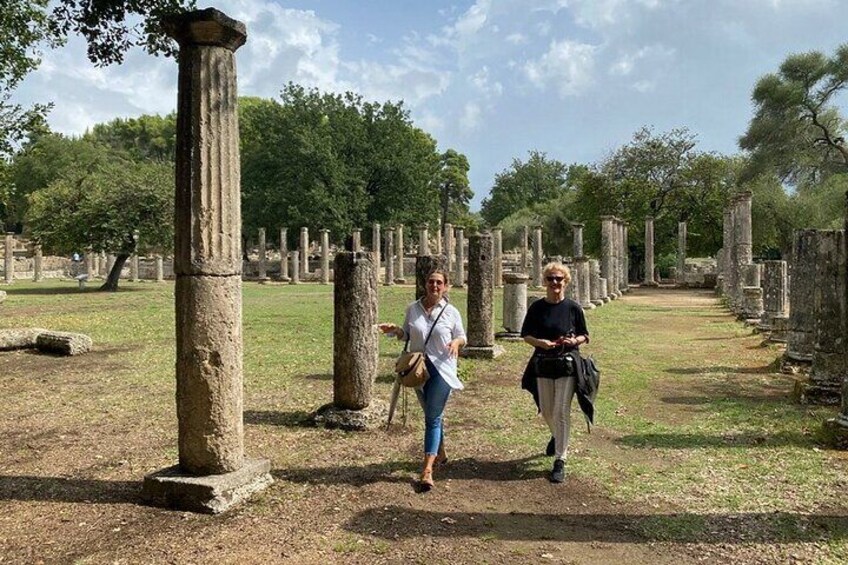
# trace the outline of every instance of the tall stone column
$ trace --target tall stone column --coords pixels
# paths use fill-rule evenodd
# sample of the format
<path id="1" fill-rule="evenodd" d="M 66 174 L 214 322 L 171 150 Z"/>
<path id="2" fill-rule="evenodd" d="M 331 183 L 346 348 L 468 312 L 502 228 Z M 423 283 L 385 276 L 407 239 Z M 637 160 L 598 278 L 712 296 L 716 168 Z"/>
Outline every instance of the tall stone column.
<path id="1" fill-rule="evenodd" d="M 309 253 L 310 241 L 307 227 L 301 227 L 300 234 L 300 271 L 304 277 L 309 273 Z"/>
<path id="2" fill-rule="evenodd" d="M 280 230 L 280 280 L 284 282 L 290 282 L 288 260 L 289 260 L 288 255 L 287 228 L 283 226 Z"/>
<path id="3" fill-rule="evenodd" d="M 299 250 L 294 250 L 290 252 L 291 260 L 291 270 L 289 284 L 295 285 L 296 284 L 300 284 L 300 267 Z"/>
<path id="4" fill-rule="evenodd" d="M 361 238 L 361 228 L 354 228 L 352 231 L 352 252 L 358 252 L 362 251 Z"/>
<path id="5" fill-rule="evenodd" d="M 210 513 L 220 512 L 271 483 L 270 461 L 245 459 L 243 445 L 241 280 L 242 272 L 239 151 L 235 65 L 234 51 L 247 39 L 244 25 L 211 8 L 166 19 L 163 27 L 180 45 L 177 113 L 175 227 L 176 368 L 179 465 L 147 476 L 144 482 L 144 496 L 154 503 Z"/>
<path id="6" fill-rule="evenodd" d="M 626 223 L 622 221 L 622 292 L 629 292 L 630 288 L 629 287 L 630 262 L 628 236 L 628 227 Z"/>
<path id="7" fill-rule="evenodd" d="M 735 288 L 734 276 L 735 270 L 734 216 L 732 204 L 728 204 L 724 209 L 723 214 L 723 228 L 722 232 L 723 246 L 722 277 L 723 275 L 722 292 L 732 311 L 733 288 Z"/>
<path id="8" fill-rule="evenodd" d="M 573 257 L 575 258 L 584 256 L 583 252 L 584 248 L 583 237 L 583 230 L 586 224 L 577 222 L 571 222 L 573 241 Z"/>
<path id="9" fill-rule="evenodd" d="M 574 271 L 571 276 L 578 278 L 578 294 L 577 298 L 580 305 L 585 309 L 594 309 L 596 306 L 592 303 L 590 286 L 591 284 L 589 259 L 585 257 L 574 257 Z"/>
<path id="10" fill-rule="evenodd" d="M 464 228 L 458 227 L 454 229 L 455 234 L 456 258 L 456 263 L 455 267 L 456 271 L 453 284 L 454 287 L 461 288 L 465 286 L 465 257 L 464 234 Z"/>
<path id="11" fill-rule="evenodd" d="M 804 386 L 803 401 L 813 404 L 840 405 L 842 382 L 848 375 L 848 351 L 846 347 L 846 319 L 848 312 L 846 304 L 846 261 L 845 230 L 839 230 L 820 230 L 817 235 L 816 248 L 815 287 L 813 291 L 813 304 L 815 321 L 812 360 L 809 382 Z"/>
<path id="12" fill-rule="evenodd" d="M 772 331 L 775 317 L 785 317 L 788 313 L 787 278 L 787 262 L 782 260 L 765 260 L 762 265 L 763 313 L 758 327 L 761 331 L 768 332 Z"/>
<path id="13" fill-rule="evenodd" d="M 155 280 L 158 284 L 164 282 L 164 265 L 163 258 L 161 254 L 157 254 L 155 257 Z"/>
<path id="14" fill-rule="evenodd" d="M 455 257 L 454 259 L 455 249 L 453 227 L 451 223 L 445 223 L 443 227 L 444 237 L 444 250 L 446 258 L 446 263 L 445 265 L 447 272 L 453 274 L 454 270 Z"/>
<path id="15" fill-rule="evenodd" d="M 333 382 L 333 402 L 319 409 L 316 414 L 316 421 L 328 427 L 352 430 L 360 430 L 378 426 L 382 421 L 372 405 L 372 387 L 377 375 L 378 349 L 378 333 L 375 329 L 378 309 L 376 272 L 373 267 L 373 254 L 369 252 L 353 252 L 343 251 L 337 253 L 334 260 L 335 285 L 334 291 Z"/>
<path id="16" fill-rule="evenodd" d="M 743 294 L 744 282 L 744 268 L 753 262 L 752 245 L 752 219 L 751 215 L 752 201 L 752 192 L 739 193 L 735 201 L 734 228 L 734 236 L 736 252 L 735 257 L 736 263 L 735 295 L 736 312 L 740 310 L 744 300 Z"/>
<path id="17" fill-rule="evenodd" d="M 94 263 L 94 259 L 95 255 L 93 251 L 89 248 L 87 248 L 84 253 L 85 268 L 86 274 L 88 278 L 93 278 L 96 274 Z"/>
<path id="18" fill-rule="evenodd" d="M 133 253 L 130 258 L 130 277 L 133 282 L 139 282 L 139 257 L 137 253 Z"/>
<path id="19" fill-rule="evenodd" d="M 381 227 L 379 223 L 374 223 L 372 226 L 372 238 L 371 251 L 373 255 L 375 274 L 379 281 L 382 263 L 381 236 Z"/>
<path id="20" fill-rule="evenodd" d="M 7 232 L 5 239 L 4 273 L 4 282 L 7 284 L 12 284 L 14 280 L 14 258 L 13 254 L 14 250 L 14 232 Z"/>
<path id="21" fill-rule="evenodd" d="M 103 263 L 102 258 L 102 253 L 94 253 L 92 263 L 94 267 L 93 276 L 100 276 L 102 268 Z"/>
<path id="22" fill-rule="evenodd" d="M 107 277 L 110 271 L 109 260 L 107 255 L 104 250 L 99 253 L 99 269 L 98 271 L 103 278 Z"/>
<path id="23" fill-rule="evenodd" d="M 34 264 L 34 282 L 41 282 L 42 278 L 42 246 L 39 244 L 34 244 L 34 256 L 33 260 Z"/>
<path id="24" fill-rule="evenodd" d="M 816 260 L 817 230 L 795 230 L 793 239 L 792 260 L 792 279 L 790 285 L 790 314 L 787 347 L 785 355 L 789 360 L 797 362 L 808 362 L 812 361 L 815 325 L 814 292 L 816 284 Z"/>
<path id="25" fill-rule="evenodd" d="M 394 248 L 394 238 L 395 228 L 387 228 L 386 230 L 385 247 L 385 280 L 384 285 L 389 286 L 394 285 L 394 268 L 395 262 L 393 258 Z"/>
<path id="26" fill-rule="evenodd" d="M 533 245 L 532 249 L 533 253 L 533 270 L 532 268 L 533 285 L 536 289 L 542 287 L 542 271 L 543 267 L 542 263 L 543 257 L 542 232 L 542 226 L 535 226 L 533 233 Z"/>
<path id="27" fill-rule="evenodd" d="M 473 234 L 469 239 L 467 318 L 467 344 L 461 351 L 463 357 L 473 358 L 494 359 L 503 353 L 503 348 L 494 342 L 494 304 L 494 286 L 493 241 L 490 233 Z"/>
<path id="28" fill-rule="evenodd" d="M 320 281 L 322 285 L 327 285 L 330 281 L 330 262 L 329 255 L 330 257 L 329 240 L 329 229 L 320 229 L 321 255 L 321 279 Z"/>
<path id="29" fill-rule="evenodd" d="M 430 256 L 430 251 L 429 238 L 428 227 L 425 223 L 419 227 L 418 256 Z"/>
<path id="30" fill-rule="evenodd" d="M 442 238 L 442 234 L 441 230 L 437 228 L 435 231 L 434 235 L 435 255 L 443 255 Z"/>
<path id="31" fill-rule="evenodd" d="M 267 279 L 266 246 L 266 229 L 264 228 L 258 228 L 258 277 L 261 282 Z"/>
<path id="32" fill-rule="evenodd" d="M 492 234 L 494 251 L 494 281 L 495 287 L 503 287 L 503 253 L 502 232 L 502 228 L 492 228 Z"/>
<path id="33" fill-rule="evenodd" d="M 526 274 L 529 274 L 529 248 L 528 248 L 530 236 L 529 226 L 522 226 L 522 238 L 520 246 L 520 270 Z"/>
<path id="34" fill-rule="evenodd" d="M 601 248 L 600 271 L 601 277 L 605 279 L 607 283 L 607 288 L 603 295 L 612 299 L 617 297 L 613 289 L 615 268 L 614 247 L 614 222 L 615 218 L 612 216 L 601 216 Z"/>
<path id="35" fill-rule="evenodd" d="M 601 289 L 600 264 L 598 260 L 594 259 L 589 259 L 590 281 L 590 300 L 596 307 L 601 306 L 605 303 L 604 296 Z"/>
<path id="36" fill-rule="evenodd" d="M 396 228 L 394 251 L 396 256 L 395 279 L 395 283 L 400 284 L 405 284 L 406 281 L 404 277 L 404 251 L 403 224 L 399 224 Z"/>
<path id="37" fill-rule="evenodd" d="M 495 334 L 495 338 L 507 341 L 522 341 L 520 333 L 527 310 L 527 285 L 529 278 L 525 273 L 506 273 L 503 277 L 504 281 L 503 302 L 503 326 L 506 331 Z"/>
<path id="38" fill-rule="evenodd" d="M 687 223 L 681 220 L 678 224 L 678 242 L 677 265 L 678 280 L 676 281 L 678 285 L 685 285 L 685 267 L 686 257 L 687 235 Z"/>
<path id="39" fill-rule="evenodd" d="M 654 246 L 654 217 L 649 217 L 645 219 L 645 273 L 643 282 L 643 286 L 658 286 L 654 274 L 655 265 Z"/>

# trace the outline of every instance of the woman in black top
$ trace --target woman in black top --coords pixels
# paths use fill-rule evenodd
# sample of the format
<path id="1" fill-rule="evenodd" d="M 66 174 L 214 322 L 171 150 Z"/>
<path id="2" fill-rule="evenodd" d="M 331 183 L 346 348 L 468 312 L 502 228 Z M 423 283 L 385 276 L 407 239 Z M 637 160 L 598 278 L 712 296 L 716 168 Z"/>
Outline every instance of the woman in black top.
<path id="1" fill-rule="evenodd" d="M 565 297 L 565 289 L 572 279 L 569 269 L 561 263 L 548 263 L 543 272 L 543 283 L 546 288 L 546 298 L 534 302 L 528 309 L 521 332 L 524 341 L 534 347 L 534 357 L 542 353 L 557 348 L 577 352 L 580 345 L 589 341 L 589 335 L 582 307 L 576 302 Z M 553 437 L 548 445 L 547 454 L 555 457 L 551 477 L 552 482 L 559 483 L 564 481 L 564 468 L 570 429 L 570 411 L 577 380 L 575 374 L 546 376 L 537 375 L 532 356 L 522 379 L 522 386 L 532 393 Z"/>

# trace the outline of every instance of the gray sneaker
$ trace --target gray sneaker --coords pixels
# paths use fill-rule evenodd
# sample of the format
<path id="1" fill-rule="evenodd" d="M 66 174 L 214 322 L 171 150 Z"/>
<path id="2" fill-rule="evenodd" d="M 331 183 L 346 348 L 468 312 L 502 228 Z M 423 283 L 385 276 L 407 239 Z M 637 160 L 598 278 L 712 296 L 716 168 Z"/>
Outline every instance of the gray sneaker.
<path id="1" fill-rule="evenodd" d="M 564 463 L 563 459 L 558 459 L 554 461 L 553 468 L 551 474 L 550 479 L 552 483 L 563 483 L 565 478 Z"/>

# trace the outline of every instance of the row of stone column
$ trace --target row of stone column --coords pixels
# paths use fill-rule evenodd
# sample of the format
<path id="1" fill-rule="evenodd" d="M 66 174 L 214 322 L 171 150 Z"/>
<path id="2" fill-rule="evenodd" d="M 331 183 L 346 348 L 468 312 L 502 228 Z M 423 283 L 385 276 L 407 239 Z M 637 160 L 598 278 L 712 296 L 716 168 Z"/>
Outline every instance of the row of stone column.
<path id="1" fill-rule="evenodd" d="M 809 375 L 796 383 L 796 395 L 802 402 L 816 404 L 842 404 L 841 416 L 829 424 L 848 438 L 848 350 L 845 337 L 848 329 L 848 295 L 845 230 L 802 229 L 794 232 L 790 260 L 766 260 L 754 263 L 752 251 L 752 196 L 749 191 L 735 196 L 724 210 L 723 247 L 718 254 L 719 264 L 718 287 L 732 311 L 767 334 L 769 340 L 786 343 L 785 362 L 800 368 Z"/>

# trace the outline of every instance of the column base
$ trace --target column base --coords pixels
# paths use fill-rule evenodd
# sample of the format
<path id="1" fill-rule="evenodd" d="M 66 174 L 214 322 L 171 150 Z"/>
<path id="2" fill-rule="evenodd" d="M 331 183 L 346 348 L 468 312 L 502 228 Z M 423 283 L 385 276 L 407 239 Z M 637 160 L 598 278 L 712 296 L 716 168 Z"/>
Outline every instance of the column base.
<path id="1" fill-rule="evenodd" d="M 287 283 L 291 285 L 296 285 L 300 284 L 300 281 L 298 280 L 291 280 Z"/>
<path id="2" fill-rule="evenodd" d="M 388 414 L 388 405 L 384 402 L 373 398 L 370 404 L 365 408 L 358 410 L 339 408 L 332 403 L 324 404 L 309 417 L 314 425 L 324 427 L 328 429 L 341 429 L 347 431 L 362 431 L 373 430 L 385 426 Z"/>
<path id="3" fill-rule="evenodd" d="M 642 282 L 640 286 L 645 287 L 657 287 L 660 285 L 655 281 L 644 281 L 646 282 Z"/>
<path id="4" fill-rule="evenodd" d="M 402 278 L 395 278 L 394 281 L 395 284 L 406 284 L 406 279 Z"/>
<path id="5" fill-rule="evenodd" d="M 592 302 L 596 307 L 600 307 L 604 305 L 605 304 L 604 300 L 600 299 L 597 299 L 592 301 Z"/>
<path id="6" fill-rule="evenodd" d="M 824 422 L 823 429 L 826 443 L 838 449 L 848 449 L 848 417 L 844 414 L 840 414 L 837 418 L 829 419 Z"/>
<path id="7" fill-rule="evenodd" d="M 581 305 L 584 310 L 591 310 L 596 308 L 596 306 L 594 303 L 590 302 L 589 303 Z"/>
<path id="8" fill-rule="evenodd" d="M 512 342 L 522 342 L 523 338 L 521 337 L 519 332 L 512 332 L 506 331 L 504 332 L 499 332 L 495 333 L 495 339 L 503 341 Z"/>
<path id="9" fill-rule="evenodd" d="M 835 384 L 815 382 L 807 378 L 797 379 L 794 385 L 792 395 L 793 399 L 801 404 L 810 405 L 839 405 L 841 402 L 841 384 Z"/>
<path id="10" fill-rule="evenodd" d="M 270 473 L 271 465 L 269 459 L 245 459 L 241 469 L 228 473 L 217 475 L 196 476 L 184 473 L 178 465 L 166 468 L 145 476 L 143 483 L 142 499 L 149 504 L 179 510 L 210 514 L 218 514 L 227 510 L 274 483 Z"/>
<path id="11" fill-rule="evenodd" d="M 487 346 L 466 346 L 460 350 L 460 357 L 472 359 L 495 359 L 502 355 L 505 351 L 503 347 L 499 345 Z"/>

